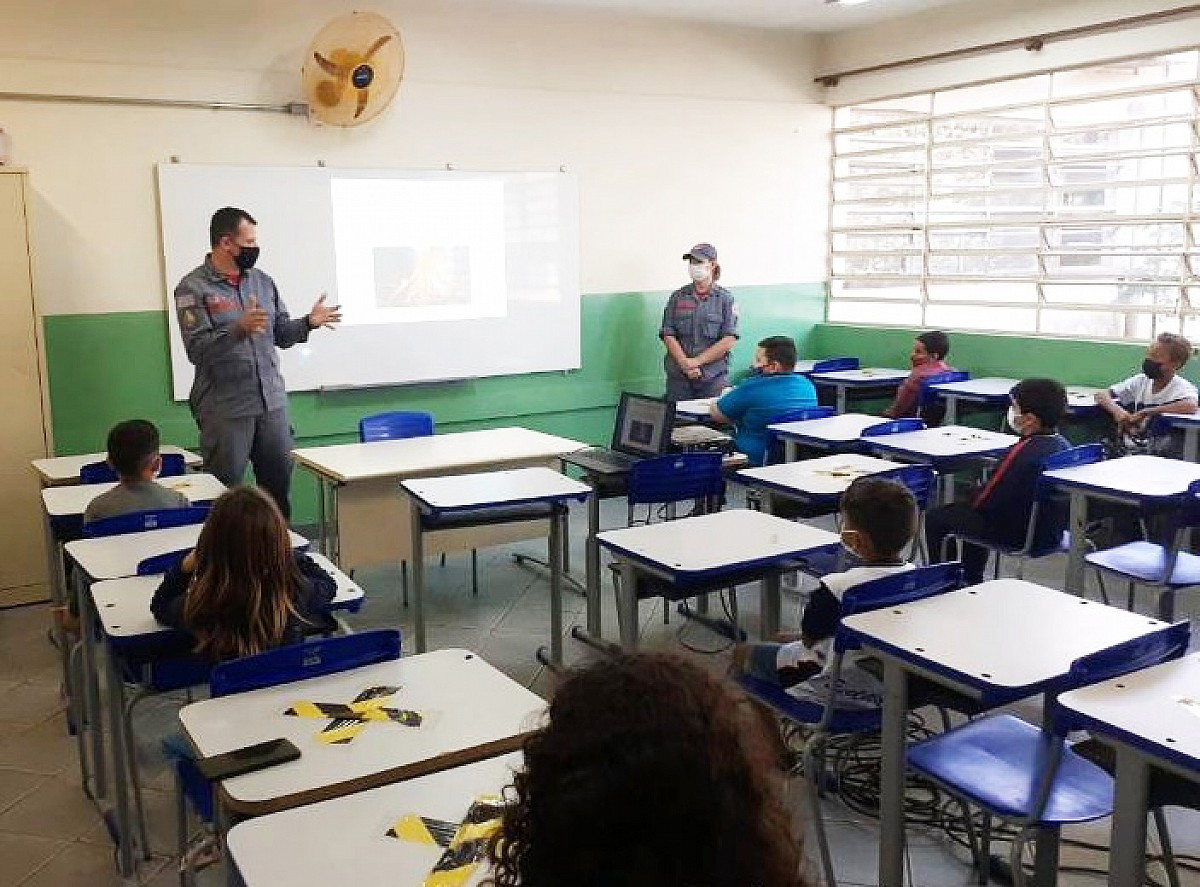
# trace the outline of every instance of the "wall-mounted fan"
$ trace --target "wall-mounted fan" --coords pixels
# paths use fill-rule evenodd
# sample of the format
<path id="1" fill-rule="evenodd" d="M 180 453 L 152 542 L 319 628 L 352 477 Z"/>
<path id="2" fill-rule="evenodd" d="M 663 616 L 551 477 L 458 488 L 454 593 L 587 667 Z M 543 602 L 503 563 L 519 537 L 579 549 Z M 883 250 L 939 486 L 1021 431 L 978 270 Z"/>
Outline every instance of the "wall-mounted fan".
<path id="1" fill-rule="evenodd" d="M 355 12 L 330 21 L 315 36 L 309 48 L 302 70 L 303 83 L 312 118 L 327 124 L 346 127 L 361 125 L 380 114 L 395 95 L 403 74 L 405 58 L 401 37 L 397 29 L 383 16 L 370 12 Z"/>

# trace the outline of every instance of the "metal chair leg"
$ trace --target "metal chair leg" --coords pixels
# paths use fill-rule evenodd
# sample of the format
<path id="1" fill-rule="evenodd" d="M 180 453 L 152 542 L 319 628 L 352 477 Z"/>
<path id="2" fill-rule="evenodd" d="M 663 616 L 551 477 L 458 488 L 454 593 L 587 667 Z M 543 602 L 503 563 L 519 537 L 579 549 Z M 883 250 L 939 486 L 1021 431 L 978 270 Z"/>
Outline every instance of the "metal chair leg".
<path id="1" fill-rule="evenodd" d="M 810 738 L 804 748 L 804 769 L 810 804 L 810 815 L 816 836 L 826 887 L 836 887 L 836 880 L 830 848 L 820 805 L 823 768 L 819 763 L 822 759 L 819 748 L 824 739 L 818 734 Z"/>
<path id="2" fill-rule="evenodd" d="M 188 819 L 188 808 L 182 779 L 181 779 L 177 762 L 172 760 L 171 763 L 174 779 L 176 807 L 176 821 L 177 853 L 179 861 L 179 880 L 181 887 L 187 887 L 190 882 L 190 871 L 185 862 L 189 842 Z"/>
<path id="3" fill-rule="evenodd" d="M 406 609 L 409 605 L 408 572 L 406 560 L 401 562 L 401 577 L 402 599 L 402 606 Z"/>
<path id="4" fill-rule="evenodd" d="M 471 584 L 472 596 L 478 596 L 479 585 L 478 580 L 478 558 L 476 549 L 472 549 L 470 554 L 471 574 Z"/>
<path id="5" fill-rule="evenodd" d="M 152 855 L 148 837 L 148 830 L 145 813 L 144 798 L 136 755 L 132 720 L 135 706 L 150 694 L 140 693 L 129 700 L 125 707 L 122 728 L 128 766 L 128 778 L 132 790 L 133 806 L 133 813 L 136 819 L 142 849 L 143 859 L 150 860 Z"/>
<path id="6" fill-rule="evenodd" d="M 1175 858 L 1164 811 L 1161 806 L 1151 809 L 1162 852 L 1162 861 L 1168 880 L 1169 887 L 1180 887 L 1180 881 L 1178 867 Z"/>

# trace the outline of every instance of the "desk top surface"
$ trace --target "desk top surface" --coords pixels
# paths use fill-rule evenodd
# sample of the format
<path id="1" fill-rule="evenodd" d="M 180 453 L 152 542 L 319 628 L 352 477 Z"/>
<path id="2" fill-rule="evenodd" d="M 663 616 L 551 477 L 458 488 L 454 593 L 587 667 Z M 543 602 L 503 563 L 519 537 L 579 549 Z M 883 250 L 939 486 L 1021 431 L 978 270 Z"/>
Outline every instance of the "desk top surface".
<path id="1" fill-rule="evenodd" d="M 379 478 L 424 475 L 443 471 L 557 457 L 585 447 L 581 442 L 519 427 L 501 428 L 451 433 L 368 443 L 356 443 L 295 449 L 293 453 L 297 461 L 314 472 L 341 482 Z"/>
<path id="2" fill-rule="evenodd" d="M 1193 655 L 1062 694 L 1058 701 L 1066 708 L 1083 716 L 1087 721 L 1089 730 L 1121 740 L 1151 756 L 1162 758 L 1195 770 L 1200 768 L 1200 654 Z"/>
<path id="3" fill-rule="evenodd" d="M 180 721 L 193 746 L 205 757 L 284 736 L 302 750 L 300 759 L 224 781 L 221 787 L 230 806 L 238 812 L 261 814 L 383 785 L 515 750 L 524 734 L 540 726 L 546 702 L 471 652 L 460 649 L 446 649 L 367 666 L 327 676 L 193 703 L 180 710 Z M 386 705 L 419 713 L 424 720 L 416 727 L 388 720 L 367 722 L 348 744 L 333 744 L 317 739 L 330 719 L 288 716 L 285 712 L 298 702 L 349 703 L 367 688 L 396 687 Z"/>
<path id="4" fill-rule="evenodd" d="M 116 482 L 83 485 L 79 484 L 46 487 L 41 492 L 43 503 L 48 516 L 59 518 L 82 515 L 92 500 L 117 486 Z M 215 476 L 203 473 L 190 473 L 177 476 L 159 478 L 156 482 L 164 487 L 180 492 L 192 503 L 210 502 L 225 492 L 226 488 Z"/>
<path id="5" fill-rule="evenodd" d="M 866 428 L 889 421 L 884 417 L 855 413 L 845 413 L 824 418 L 772 424 L 767 429 L 784 438 L 836 443 L 847 443 L 857 440 Z"/>
<path id="6" fill-rule="evenodd" d="M 782 491 L 793 491 L 798 493 L 822 496 L 837 496 L 844 492 L 854 480 L 860 477 L 905 468 L 904 464 L 863 455 L 850 453 L 841 455 L 833 455 L 808 460 L 744 469 L 736 472 L 735 478 L 744 484 Z"/>
<path id="7" fill-rule="evenodd" d="M 939 383 L 930 386 L 931 390 L 944 394 L 949 394 L 969 398 L 974 397 L 993 402 L 1007 402 L 1011 389 L 1021 380 L 1003 377 L 980 377 L 957 382 Z M 1095 407 L 1094 396 L 1099 389 L 1093 387 L 1072 385 L 1066 387 L 1068 407 L 1074 409 Z"/>
<path id="8" fill-rule="evenodd" d="M 709 407 L 716 402 L 718 398 L 714 397 L 678 401 L 675 406 L 676 413 L 685 416 L 693 418 L 708 418 L 710 414 Z"/>
<path id="9" fill-rule="evenodd" d="M 401 486 L 429 509 L 436 511 L 571 500 L 583 501 L 592 493 L 591 487 L 552 469 L 542 466 L 481 473 L 417 478 L 401 481 Z"/>
<path id="10" fill-rule="evenodd" d="M 909 376 L 911 371 L 897 368 L 861 368 L 855 369 L 813 373 L 809 377 L 816 383 L 869 386 L 870 385 L 884 385 L 901 382 Z"/>
<path id="11" fill-rule="evenodd" d="M 386 834 L 403 817 L 412 815 L 459 823 L 476 798 L 500 796 L 522 764 L 522 755 L 514 753 L 330 800 L 244 821 L 231 828 L 227 843 L 247 887 L 287 884 L 296 887 L 327 887 L 345 880 L 350 872 L 357 887 L 412 887 L 423 883 L 442 854 L 441 846 L 397 839 Z M 462 887 L 478 884 L 488 873 L 482 864 Z"/>
<path id="12" fill-rule="evenodd" d="M 1184 493 L 1192 482 L 1200 479 L 1200 464 L 1165 457 L 1136 455 L 1049 471 L 1045 474 L 1062 487 L 1151 499 L 1169 498 Z"/>
<path id="13" fill-rule="evenodd" d="M 64 550 L 93 580 L 117 579 L 136 575 L 138 563 L 148 558 L 176 551 L 195 548 L 203 524 L 191 524 L 185 526 L 119 535 L 81 539 L 67 543 Z M 293 531 L 288 531 L 293 548 L 302 548 L 309 544 L 308 540 Z"/>
<path id="14" fill-rule="evenodd" d="M 87 454 L 52 457 L 33 460 L 31 464 L 40 476 L 45 485 L 75 484 L 79 483 L 79 472 L 87 464 L 104 461 L 107 457 L 107 453 L 100 452 Z M 173 445 L 162 445 L 159 451 L 163 454 L 181 454 L 187 466 L 196 466 L 202 463 L 202 458 L 197 454 Z"/>
<path id="15" fill-rule="evenodd" d="M 819 549 L 840 544 L 838 534 L 749 509 L 733 509 L 676 520 L 606 531 L 596 535 L 601 545 L 639 562 L 679 574 L 702 574 L 740 567 L 780 561 Z"/>
<path id="16" fill-rule="evenodd" d="M 160 574 L 149 576 L 134 576 L 92 583 L 90 590 L 105 635 L 115 639 L 125 639 L 149 636 L 171 630 L 155 619 L 150 610 L 150 600 L 164 577 Z M 343 609 L 363 599 L 365 592 L 345 574 L 320 554 L 312 553 L 311 558 L 334 578 L 337 587 L 330 609 Z"/>
<path id="17" fill-rule="evenodd" d="M 1161 414 L 1160 418 L 1175 427 L 1195 427 L 1200 426 L 1200 412 L 1191 414 L 1169 413 Z"/>
<path id="18" fill-rule="evenodd" d="M 915 431 L 864 438 L 864 443 L 873 448 L 920 457 L 949 458 L 989 454 L 1006 451 L 1020 440 L 1017 436 L 988 430 L 961 426 L 945 426 Z"/>
<path id="19" fill-rule="evenodd" d="M 975 688 L 1026 689 L 1034 693 L 1047 682 L 1065 674 L 1075 658 L 1162 627 L 1162 622 L 1022 580 L 1001 579 L 898 606 L 846 617 L 842 622 L 870 647 Z"/>

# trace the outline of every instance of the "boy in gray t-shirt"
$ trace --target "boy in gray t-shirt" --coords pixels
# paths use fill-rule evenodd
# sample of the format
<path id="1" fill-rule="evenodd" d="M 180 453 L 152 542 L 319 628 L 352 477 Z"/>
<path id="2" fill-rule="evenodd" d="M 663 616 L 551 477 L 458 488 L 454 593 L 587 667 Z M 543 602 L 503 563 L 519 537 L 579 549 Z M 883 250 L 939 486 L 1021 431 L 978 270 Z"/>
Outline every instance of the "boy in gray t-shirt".
<path id="1" fill-rule="evenodd" d="M 184 495 L 159 484 L 154 480 L 161 468 L 159 432 L 153 424 L 145 420 L 137 419 L 119 423 L 109 433 L 107 443 L 107 461 L 119 477 L 119 485 L 92 500 L 84 514 L 84 524 L 106 518 L 143 511 L 187 507 L 190 503 Z"/>

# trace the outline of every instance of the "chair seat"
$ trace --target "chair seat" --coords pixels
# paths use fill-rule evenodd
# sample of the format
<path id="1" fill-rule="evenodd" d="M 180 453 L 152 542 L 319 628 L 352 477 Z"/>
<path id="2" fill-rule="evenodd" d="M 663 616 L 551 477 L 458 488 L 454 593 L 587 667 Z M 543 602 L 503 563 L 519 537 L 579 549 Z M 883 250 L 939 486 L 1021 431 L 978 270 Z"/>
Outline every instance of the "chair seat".
<path id="1" fill-rule="evenodd" d="M 823 717 L 824 706 L 815 701 L 798 699 L 779 686 L 749 674 L 741 674 L 735 681 L 753 698 L 769 707 L 781 716 L 799 724 L 818 725 Z M 835 709 L 827 731 L 834 734 L 878 732 L 881 724 L 881 709 L 866 710 Z"/>
<path id="2" fill-rule="evenodd" d="M 1200 585 L 1200 557 L 1186 552 L 1179 553 L 1173 573 L 1168 582 L 1163 579 L 1168 551 L 1163 546 L 1145 541 L 1136 541 L 1090 554 L 1085 557 L 1086 562 L 1101 569 L 1153 584 L 1162 584 L 1176 587 Z"/>
<path id="3" fill-rule="evenodd" d="M 1036 781 L 1030 774 L 1041 772 L 1036 760 L 1045 750 L 1045 736 L 1038 727 L 1009 714 L 999 714 L 980 719 L 911 746 L 908 752 L 908 763 L 912 769 L 944 785 L 967 800 L 1003 817 L 1016 820 L 1030 820 Z M 1104 770 L 1068 748 L 1064 752 L 1044 813 L 1037 821 L 1042 824 L 1057 825 L 1090 821 L 1111 814 L 1113 805 L 1113 780 Z"/>
<path id="4" fill-rule="evenodd" d="M 1052 554 L 1069 552 L 1071 537 L 1069 531 L 1064 531 L 1058 539 L 1052 540 L 1046 545 L 1035 545 L 1026 556 L 1035 559 L 1048 556 Z M 990 538 L 986 539 L 967 535 L 958 536 L 965 542 L 992 549 L 1004 556 L 1016 556 L 1024 550 L 1024 544 L 1016 545 L 1007 544 Z"/>
<path id="5" fill-rule="evenodd" d="M 553 508 L 550 504 L 539 502 L 527 504 L 496 506 L 449 513 L 444 515 L 434 514 L 422 515 L 422 522 L 425 529 L 450 529 L 533 520 L 547 519 L 553 516 Z"/>

